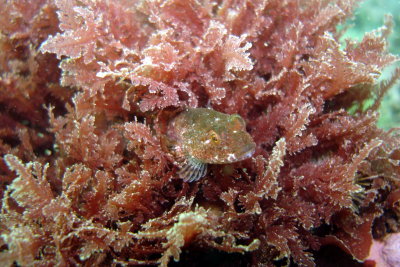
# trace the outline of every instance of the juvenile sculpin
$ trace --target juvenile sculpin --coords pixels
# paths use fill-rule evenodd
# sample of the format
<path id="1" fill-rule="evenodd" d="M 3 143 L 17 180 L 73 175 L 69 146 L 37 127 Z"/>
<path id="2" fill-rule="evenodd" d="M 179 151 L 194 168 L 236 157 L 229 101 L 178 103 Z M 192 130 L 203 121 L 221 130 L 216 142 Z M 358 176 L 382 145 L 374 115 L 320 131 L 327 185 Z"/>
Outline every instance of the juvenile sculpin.
<path id="1" fill-rule="evenodd" d="M 171 148 L 176 155 L 183 160 L 179 176 L 187 182 L 197 181 L 204 176 L 207 170 L 207 164 L 223 164 L 236 162 L 251 157 L 255 150 L 255 144 L 252 138 L 246 131 L 245 121 L 237 114 L 232 115 L 221 113 L 211 109 L 201 108 L 190 108 L 183 111 L 170 121 L 168 125 L 168 138 L 171 142 Z"/>

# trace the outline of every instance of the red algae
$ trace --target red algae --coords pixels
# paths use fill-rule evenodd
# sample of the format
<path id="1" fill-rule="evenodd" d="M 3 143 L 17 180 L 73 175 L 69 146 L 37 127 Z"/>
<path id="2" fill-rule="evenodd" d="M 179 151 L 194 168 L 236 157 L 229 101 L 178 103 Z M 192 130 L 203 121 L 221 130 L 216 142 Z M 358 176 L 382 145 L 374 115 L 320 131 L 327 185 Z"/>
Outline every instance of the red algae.
<path id="1" fill-rule="evenodd" d="M 289 265 L 310 266 L 329 261 L 329 252 L 347 254 L 347 265 L 369 261 L 370 250 L 378 241 L 400 232 L 400 137 L 397 128 L 386 132 L 376 127 L 377 111 L 384 93 L 400 79 L 398 68 L 387 82 L 377 82 L 382 69 L 399 59 L 385 50 L 392 23 L 389 16 L 382 29 L 366 34 L 360 42 L 349 41 L 341 48 L 336 26 L 350 17 L 357 0 L 244 1 L 204 0 L 83 1 L 66 0 L 12 1 L 0 0 L 0 192 L 1 202 L 0 225 L 0 262 L 5 266 L 84 266 L 129 265 L 194 266 L 208 264 L 215 266 L 276 266 Z M 163 141 L 173 115 L 190 108 L 209 108 L 225 114 L 238 114 L 255 144 L 255 154 L 239 162 L 211 165 L 203 178 L 189 184 L 179 177 L 178 160 Z"/>

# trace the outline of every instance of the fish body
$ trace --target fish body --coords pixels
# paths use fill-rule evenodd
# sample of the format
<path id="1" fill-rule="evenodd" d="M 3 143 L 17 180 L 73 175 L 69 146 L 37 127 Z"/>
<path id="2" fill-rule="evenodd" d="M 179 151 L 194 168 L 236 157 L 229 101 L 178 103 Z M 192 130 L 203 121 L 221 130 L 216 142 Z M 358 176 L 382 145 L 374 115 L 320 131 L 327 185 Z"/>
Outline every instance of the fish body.
<path id="1" fill-rule="evenodd" d="M 231 115 L 222 113 L 211 109 L 203 108 L 190 108 L 183 111 L 170 121 L 168 128 L 168 136 L 172 143 L 173 151 L 180 157 L 184 159 L 182 167 L 179 173 L 180 177 L 189 182 L 198 180 L 206 174 L 207 164 L 224 164 L 236 162 L 251 157 L 255 149 L 255 144 L 251 136 L 247 133 L 245 122 L 239 115 L 235 114 Z"/>

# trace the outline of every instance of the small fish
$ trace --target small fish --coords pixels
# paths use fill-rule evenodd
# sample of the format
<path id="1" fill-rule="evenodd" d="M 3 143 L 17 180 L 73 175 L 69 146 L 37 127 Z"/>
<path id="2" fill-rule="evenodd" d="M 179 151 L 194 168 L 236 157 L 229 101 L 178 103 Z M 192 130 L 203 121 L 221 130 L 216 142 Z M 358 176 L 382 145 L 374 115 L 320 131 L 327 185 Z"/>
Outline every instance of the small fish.
<path id="1" fill-rule="evenodd" d="M 245 121 L 237 114 L 232 115 L 221 113 L 211 109 L 201 108 L 190 108 L 183 111 L 169 122 L 167 134 L 169 140 L 172 140 L 172 148 L 174 152 L 178 157 L 183 159 L 183 163 L 178 175 L 187 182 L 191 182 L 196 181 L 205 176 L 207 169 L 207 164 L 224 164 L 236 162 L 251 157 L 255 150 L 255 144 L 252 138 L 246 131 Z"/>

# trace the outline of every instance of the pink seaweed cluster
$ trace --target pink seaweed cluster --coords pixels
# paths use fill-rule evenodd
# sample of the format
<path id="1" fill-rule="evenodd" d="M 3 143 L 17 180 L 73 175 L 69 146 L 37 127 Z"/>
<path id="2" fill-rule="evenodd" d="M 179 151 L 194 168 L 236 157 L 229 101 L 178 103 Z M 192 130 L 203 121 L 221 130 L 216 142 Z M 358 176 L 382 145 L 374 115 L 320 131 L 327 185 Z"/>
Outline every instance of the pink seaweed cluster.
<path id="1" fill-rule="evenodd" d="M 336 27 L 352 15 L 357 0 L 97 0 L 0 0 L 0 199 L 0 261 L 2 266 L 124 266 L 128 265 L 239 266 L 326 265 L 332 253 L 342 253 L 337 259 L 353 265 L 367 259 L 373 238 L 380 239 L 392 232 L 399 232 L 400 200 L 400 138 L 397 130 L 384 131 L 376 127 L 377 110 L 384 94 L 400 77 L 400 69 L 386 82 L 376 82 L 382 69 L 399 59 L 385 51 L 392 24 L 389 16 L 382 28 L 366 34 L 360 42 L 348 40 L 342 45 Z M 253 157 L 233 164 L 211 165 L 205 177 L 192 184 L 180 179 L 174 157 L 161 141 L 172 115 L 187 107 L 207 107 L 228 114 L 240 114 L 257 146 Z"/>

